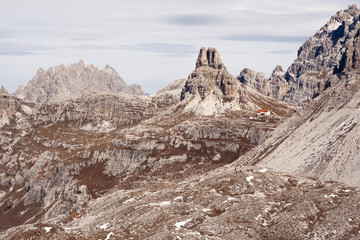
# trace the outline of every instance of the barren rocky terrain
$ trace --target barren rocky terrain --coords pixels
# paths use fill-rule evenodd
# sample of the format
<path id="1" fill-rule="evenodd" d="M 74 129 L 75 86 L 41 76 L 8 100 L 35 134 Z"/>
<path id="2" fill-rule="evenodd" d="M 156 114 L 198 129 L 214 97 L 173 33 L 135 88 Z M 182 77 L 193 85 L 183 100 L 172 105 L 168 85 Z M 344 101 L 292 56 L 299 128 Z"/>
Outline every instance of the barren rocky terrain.
<path id="1" fill-rule="evenodd" d="M 143 95 L 141 89 L 125 94 L 121 90 L 131 90 L 111 67 L 100 70 L 93 66 L 85 67 L 83 62 L 66 67 L 58 66 L 45 71 L 41 69 L 25 88 L 20 88 L 14 97 L 1 87 L 0 95 L 0 239 L 281 239 L 360 239 L 360 217 L 359 127 L 360 85 L 359 28 L 360 12 L 354 5 L 339 12 L 299 49 L 297 60 L 285 71 L 278 65 L 269 79 L 251 69 L 244 69 L 237 78 L 229 73 L 215 48 L 201 48 L 193 72 L 185 79 L 180 79 L 150 96 Z M 268 109 L 271 115 L 258 115 L 258 109 Z M 92 91 L 99 81 L 106 86 L 98 91 Z"/>

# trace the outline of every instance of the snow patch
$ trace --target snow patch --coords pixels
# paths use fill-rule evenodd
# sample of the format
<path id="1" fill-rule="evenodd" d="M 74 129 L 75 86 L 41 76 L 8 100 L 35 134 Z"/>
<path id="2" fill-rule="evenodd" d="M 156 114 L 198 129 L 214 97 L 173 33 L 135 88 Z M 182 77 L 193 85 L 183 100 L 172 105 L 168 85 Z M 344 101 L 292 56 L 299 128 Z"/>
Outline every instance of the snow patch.
<path id="1" fill-rule="evenodd" d="M 162 201 L 164 202 L 160 202 L 159 205 L 160 206 L 166 206 L 171 205 L 171 202 L 169 201 Z"/>
<path id="2" fill-rule="evenodd" d="M 105 240 L 110 240 L 110 237 L 115 233 L 111 232 L 108 234 L 107 235 L 107 236 Z"/>
<path id="3" fill-rule="evenodd" d="M 251 183 L 251 180 L 254 179 L 254 176 L 248 176 L 247 178 L 246 176 L 246 181 L 250 183 Z"/>
<path id="4" fill-rule="evenodd" d="M 129 198 L 131 199 L 127 199 L 126 202 L 125 200 L 123 204 L 127 204 L 128 203 L 133 202 L 137 199 L 133 198 Z"/>
<path id="5" fill-rule="evenodd" d="M 260 170 L 257 172 L 264 173 L 269 172 L 267 171 L 269 170 L 265 168 Z"/>
<path id="6" fill-rule="evenodd" d="M 149 203 L 149 206 L 167 206 L 171 205 L 171 201 L 162 201 L 164 202 L 156 203 Z"/>
<path id="7" fill-rule="evenodd" d="M 193 219 L 187 219 L 187 220 L 175 223 L 175 228 L 176 226 L 175 230 L 180 230 L 181 228 L 182 227 L 187 223 L 191 221 Z"/>
<path id="8" fill-rule="evenodd" d="M 102 225 L 98 228 L 103 229 L 107 229 L 109 227 L 110 223 L 106 223 Z"/>
<path id="9" fill-rule="evenodd" d="M 331 194 L 329 195 L 324 195 L 324 198 L 335 197 L 339 196 L 335 194 Z"/>
<path id="10" fill-rule="evenodd" d="M 81 129 L 87 131 L 91 131 L 103 133 L 109 132 L 114 130 L 117 128 L 114 125 L 107 121 L 102 121 L 102 122 L 96 125 L 94 125 L 90 123 L 85 125 L 81 127 Z"/>
<path id="11" fill-rule="evenodd" d="M 213 210 L 209 208 L 205 208 L 201 210 L 206 213 L 207 213 L 212 211 Z"/>
<path id="12" fill-rule="evenodd" d="M 339 28 L 338 27 L 342 25 L 340 22 L 334 21 L 336 22 L 331 22 L 327 24 L 327 30 L 330 32 L 335 30 Z"/>
<path id="13" fill-rule="evenodd" d="M 44 228 L 47 233 L 51 231 L 52 227 L 44 227 Z"/>
<path id="14" fill-rule="evenodd" d="M 227 201 L 231 201 L 236 200 L 238 199 L 233 197 L 228 197 Z"/>
<path id="15" fill-rule="evenodd" d="M 184 197 L 183 196 L 179 196 L 177 197 L 176 197 L 172 200 L 175 201 L 184 201 Z"/>

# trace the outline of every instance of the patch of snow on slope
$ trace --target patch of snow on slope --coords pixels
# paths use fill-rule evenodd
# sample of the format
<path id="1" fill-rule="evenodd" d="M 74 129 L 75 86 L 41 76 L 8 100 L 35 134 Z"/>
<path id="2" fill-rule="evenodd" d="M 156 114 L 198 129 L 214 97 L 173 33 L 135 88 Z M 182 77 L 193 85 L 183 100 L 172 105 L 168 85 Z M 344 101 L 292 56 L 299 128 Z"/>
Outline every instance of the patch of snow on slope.
<path id="1" fill-rule="evenodd" d="M 175 225 L 176 229 L 174 230 L 180 230 L 181 228 L 182 227 L 187 223 L 191 221 L 193 219 L 187 219 L 187 220 L 175 223 Z"/>
<path id="2" fill-rule="evenodd" d="M 110 223 L 106 223 L 102 225 L 98 228 L 103 229 L 107 229 L 109 227 Z"/>
<path id="3" fill-rule="evenodd" d="M 327 24 L 327 30 L 330 32 L 335 30 L 339 28 L 338 27 L 342 25 L 340 22 L 334 21 L 336 22 L 331 22 Z"/>
<path id="4" fill-rule="evenodd" d="M 110 240 L 110 237 L 115 233 L 111 232 L 108 234 L 107 235 L 107 236 L 105 240 Z"/>
<path id="5" fill-rule="evenodd" d="M 329 194 L 331 195 L 324 195 L 324 198 L 335 197 L 337 197 L 337 195 L 333 194 Z"/>
<path id="6" fill-rule="evenodd" d="M 250 183 L 251 183 L 251 180 L 254 179 L 254 176 L 248 176 L 247 178 L 246 176 L 246 181 Z"/>
<path id="7" fill-rule="evenodd" d="M 107 121 L 102 121 L 102 122 L 96 125 L 94 125 L 90 123 L 85 125 L 81 127 L 81 129 L 87 131 L 91 131 L 103 133 L 112 131 L 113 130 L 117 128 L 114 125 Z"/>

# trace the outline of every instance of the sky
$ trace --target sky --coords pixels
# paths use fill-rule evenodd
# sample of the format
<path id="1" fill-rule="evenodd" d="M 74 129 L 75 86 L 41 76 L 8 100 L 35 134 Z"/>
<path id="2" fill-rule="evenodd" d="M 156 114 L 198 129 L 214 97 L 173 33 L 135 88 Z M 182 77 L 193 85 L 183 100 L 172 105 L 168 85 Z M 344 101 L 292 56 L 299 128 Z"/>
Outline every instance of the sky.
<path id="1" fill-rule="evenodd" d="M 282 65 L 286 70 L 296 57 L 298 48 L 319 29 L 338 11 L 358 2 L 357 1 L 339 0 L 271 0 L 180 0 L 100 0 L 1 0 L 0 17 L 0 83 L 12 94 L 20 85 L 24 85 L 35 76 L 38 68 L 47 68 L 61 64 L 68 65 L 84 60 L 86 65 L 92 64 L 101 69 L 108 64 L 114 68 L 127 84 L 138 83 L 148 93 L 153 93 L 180 78 L 186 78 L 194 69 L 197 56 L 201 47 L 215 47 L 220 54 L 222 60 L 230 73 L 237 77 L 243 68 L 247 67 L 269 76 L 276 65 Z"/>

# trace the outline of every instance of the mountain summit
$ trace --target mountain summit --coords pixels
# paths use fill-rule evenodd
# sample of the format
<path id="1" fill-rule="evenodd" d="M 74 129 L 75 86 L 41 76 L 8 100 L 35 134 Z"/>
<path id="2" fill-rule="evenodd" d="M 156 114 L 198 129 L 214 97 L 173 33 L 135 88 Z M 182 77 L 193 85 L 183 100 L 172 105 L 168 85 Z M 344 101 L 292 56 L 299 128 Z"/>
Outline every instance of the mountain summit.
<path id="1" fill-rule="evenodd" d="M 196 63 L 196 68 L 189 76 L 182 90 L 180 100 L 184 102 L 185 107 L 185 111 L 192 112 L 198 115 L 214 115 L 228 112 L 239 111 L 246 111 L 255 112 L 259 109 L 264 108 L 270 109 L 274 113 L 281 115 L 291 110 L 286 104 L 278 100 L 272 99 L 244 85 L 239 80 L 229 73 L 220 58 L 220 55 L 215 48 L 207 48 L 203 47 L 200 50 Z"/>
<path id="2" fill-rule="evenodd" d="M 356 47 L 359 46 L 360 23 L 360 12 L 356 5 L 352 5 L 348 9 L 339 11 L 320 29 L 298 49 L 298 55 L 293 64 L 288 68 L 286 72 L 275 70 L 272 76 L 268 79 L 263 75 L 248 71 L 242 71 L 238 79 L 248 86 L 252 87 L 266 95 L 292 103 L 300 105 L 304 105 L 310 100 L 317 97 L 320 93 L 326 90 L 329 86 L 333 86 L 338 83 L 338 79 L 334 78 L 330 79 L 334 73 L 341 73 L 350 68 L 354 69 L 360 64 L 359 58 L 360 54 Z"/>
<path id="3" fill-rule="evenodd" d="M 220 54 L 218 52 L 215 48 L 210 48 L 206 49 L 204 46 L 200 51 L 196 63 L 196 69 L 203 66 L 208 66 L 215 69 L 226 69 L 220 58 Z"/>
<path id="4" fill-rule="evenodd" d="M 115 70 L 108 65 L 102 70 L 100 70 L 93 65 L 86 66 L 82 59 L 78 63 L 67 66 L 61 65 L 53 67 L 45 71 L 44 69 L 40 68 L 35 76 L 29 82 L 26 86 L 20 86 L 18 90 L 15 93 L 16 96 L 25 100 L 36 102 L 58 102 L 71 99 L 75 99 L 95 92 L 100 93 L 127 93 L 137 95 L 143 95 L 144 93 L 139 85 L 134 85 L 128 86 Z"/>

